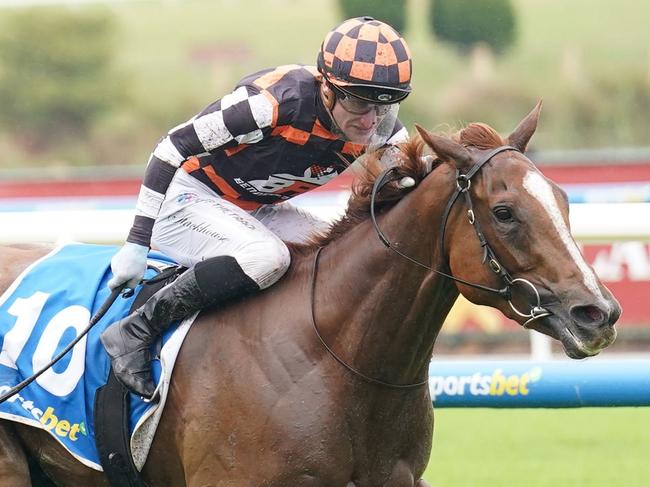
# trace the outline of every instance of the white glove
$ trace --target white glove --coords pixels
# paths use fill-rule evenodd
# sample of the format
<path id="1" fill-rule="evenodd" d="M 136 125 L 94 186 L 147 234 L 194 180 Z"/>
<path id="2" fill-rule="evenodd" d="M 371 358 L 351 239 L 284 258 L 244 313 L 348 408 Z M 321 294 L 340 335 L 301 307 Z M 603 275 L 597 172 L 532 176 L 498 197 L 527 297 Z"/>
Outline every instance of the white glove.
<path id="1" fill-rule="evenodd" d="M 123 246 L 113 257 L 111 261 L 111 268 L 114 276 L 108 281 L 108 287 L 112 290 L 114 290 L 126 282 L 126 289 L 134 289 L 139 284 L 143 277 L 147 267 L 147 263 L 148 247 L 133 243 L 127 242 Z"/>

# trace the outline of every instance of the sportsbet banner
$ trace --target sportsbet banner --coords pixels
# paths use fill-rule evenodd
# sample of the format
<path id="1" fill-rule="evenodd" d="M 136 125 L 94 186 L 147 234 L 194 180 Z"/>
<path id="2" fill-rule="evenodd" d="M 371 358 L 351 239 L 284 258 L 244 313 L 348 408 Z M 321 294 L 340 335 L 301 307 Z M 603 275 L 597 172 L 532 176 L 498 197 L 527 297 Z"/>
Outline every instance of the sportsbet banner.
<path id="1" fill-rule="evenodd" d="M 620 242 L 603 245 L 584 245 L 583 250 L 587 260 L 594 268 L 599 277 L 618 299 L 623 309 L 623 313 L 617 326 L 629 327 L 650 326 L 650 314 L 648 310 L 647 302 L 650 297 L 650 244 L 643 242 Z M 443 333 L 456 333 L 462 331 L 478 330 L 490 333 L 497 333 L 501 331 L 520 329 L 519 325 L 503 316 L 500 312 L 488 307 L 474 305 L 460 297 L 447 319 L 443 328 Z"/>
<path id="2" fill-rule="evenodd" d="M 580 361 L 565 360 L 544 362 L 523 361 L 439 361 L 434 358 L 430 366 L 430 394 L 435 407 L 479 407 L 502 408 L 639 406 L 650 406 L 650 360 L 615 360 L 591 359 Z"/>

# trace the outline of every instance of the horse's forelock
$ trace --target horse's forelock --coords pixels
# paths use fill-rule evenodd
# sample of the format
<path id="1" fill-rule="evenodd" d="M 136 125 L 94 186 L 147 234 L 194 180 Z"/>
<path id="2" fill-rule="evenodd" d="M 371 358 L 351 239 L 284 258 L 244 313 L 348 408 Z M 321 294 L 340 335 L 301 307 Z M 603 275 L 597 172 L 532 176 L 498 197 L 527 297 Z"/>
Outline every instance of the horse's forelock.
<path id="1" fill-rule="evenodd" d="M 413 177 L 417 182 L 427 175 L 421 160 L 423 152 L 424 144 L 420 137 L 416 136 L 397 146 L 398 150 L 390 149 L 392 160 L 390 165 L 395 165 L 399 167 L 402 175 Z M 369 194 L 378 175 L 387 167 L 386 163 L 381 159 L 384 154 L 384 150 L 380 150 L 367 154 L 362 171 L 357 177 L 352 193 L 362 195 Z"/>
<path id="2" fill-rule="evenodd" d="M 476 122 L 469 124 L 465 127 L 457 132 L 452 138 L 467 147 L 475 147 L 479 149 L 487 149 L 494 148 L 506 145 L 506 142 L 501 135 L 488 125 L 483 123 Z"/>
<path id="3" fill-rule="evenodd" d="M 349 201 L 348 210 L 348 215 L 357 221 L 366 217 L 369 213 L 371 196 L 374 183 L 381 172 L 387 168 L 386 162 L 381 160 L 385 151 L 381 150 L 368 154 L 361 172 L 352 187 L 352 194 Z M 426 169 L 421 160 L 424 144 L 420 137 L 414 137 L 398 146 L 398 150 L 391 149 L 390 156 L 392 160 L 389 165 L 398 167 L 402 177 L 412 177 L 417 185 L 426 175 Z M 377 204 L 380 205 L 399 200 L 406 193 L 394 183 L 385 186 L 377 197 Z"/>

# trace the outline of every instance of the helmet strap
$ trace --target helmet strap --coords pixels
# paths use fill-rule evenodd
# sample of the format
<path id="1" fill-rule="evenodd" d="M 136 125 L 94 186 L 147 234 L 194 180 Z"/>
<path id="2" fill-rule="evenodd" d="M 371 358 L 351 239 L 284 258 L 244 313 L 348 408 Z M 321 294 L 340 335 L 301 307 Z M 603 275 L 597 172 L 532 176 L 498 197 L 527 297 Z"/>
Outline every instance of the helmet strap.
<path id="1" fill-rule="evenodd" d="M 321 94 L 323 101 L 324 105 L 329 113 L 333 109 L 336 101 L 336 94 L 332 88 L 327 84 L 328 82 L 323 79 L 321 89 Z"/>
<path id="2" fill-rule="evenodd" d="M 330 118 L 331 124 L 331 132 L 344 140 L 348 141 L 347 137 L 343 131 L 338 125 L 333 115 L 332 110 L 334 108 L 336 101 L 336 95 L 333 89 L 325 84 L 328 82 L 323 79 L 320 91 L 322 101 L 326 111 Z"/>

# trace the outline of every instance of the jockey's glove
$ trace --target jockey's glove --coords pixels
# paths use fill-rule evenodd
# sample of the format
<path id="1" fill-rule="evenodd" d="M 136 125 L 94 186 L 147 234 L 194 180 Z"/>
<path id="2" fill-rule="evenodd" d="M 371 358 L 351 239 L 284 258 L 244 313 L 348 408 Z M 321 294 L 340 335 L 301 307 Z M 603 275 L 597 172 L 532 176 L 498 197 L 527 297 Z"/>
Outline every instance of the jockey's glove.
<path id="1" fill-rule="evenodd" d="M 113 257 L 111 261 L 111 269 L 113 273 L 113 277 L 108 281 L 108 286 L 112 291 L 125 283 L 125 288 L 133 290 L 139 284 L 143 277 L 147 267 L 147 263 L 148 247 L 129 242 L 126 242 L 118 252 Z"/>

